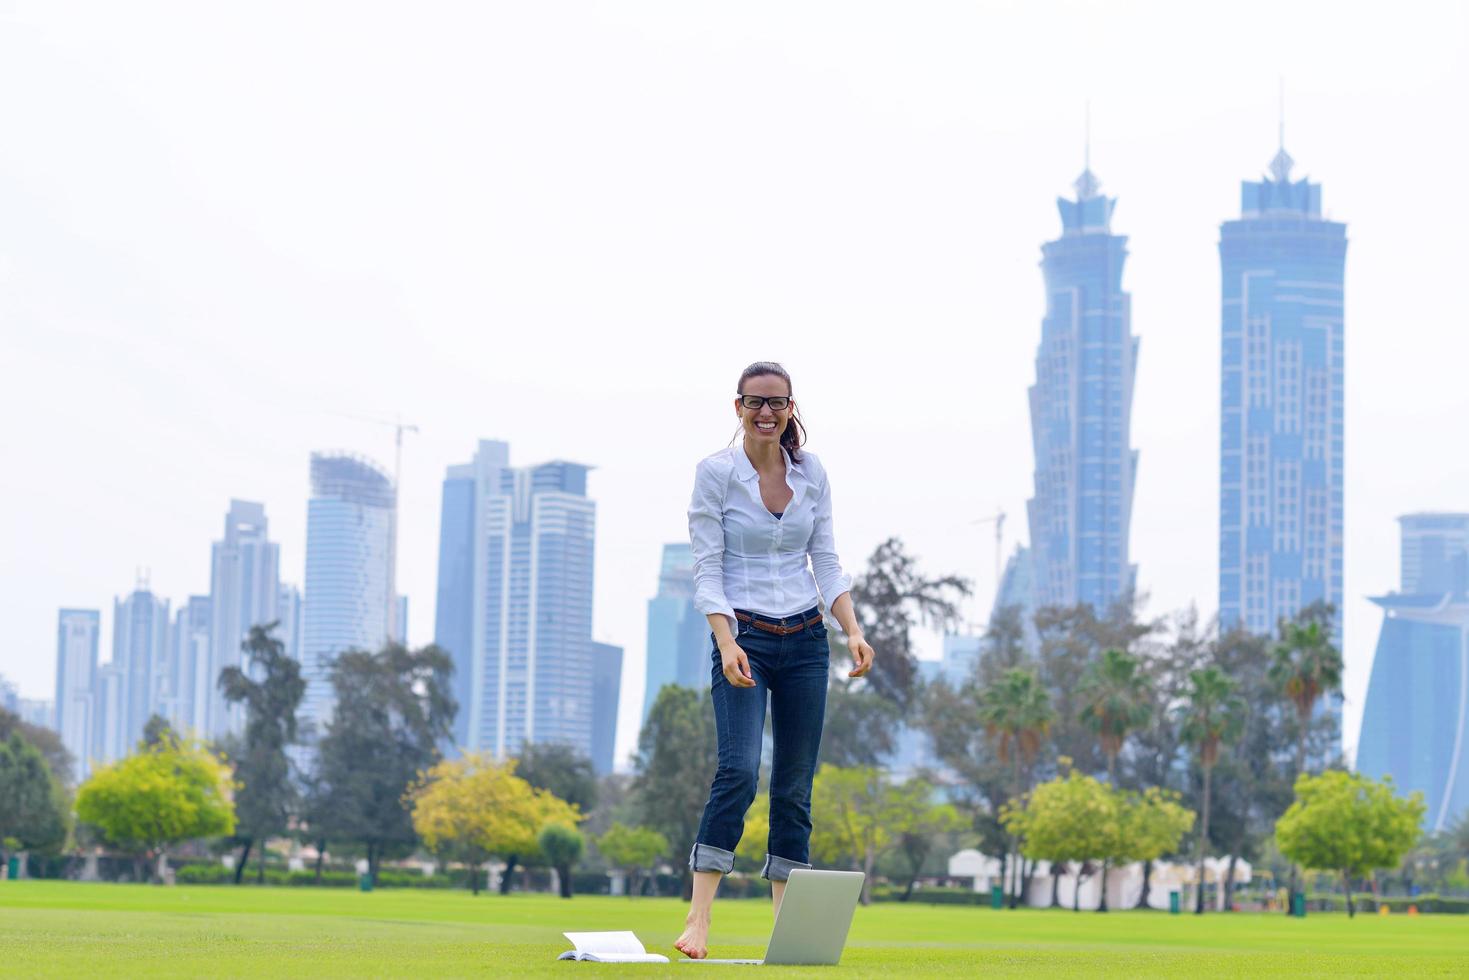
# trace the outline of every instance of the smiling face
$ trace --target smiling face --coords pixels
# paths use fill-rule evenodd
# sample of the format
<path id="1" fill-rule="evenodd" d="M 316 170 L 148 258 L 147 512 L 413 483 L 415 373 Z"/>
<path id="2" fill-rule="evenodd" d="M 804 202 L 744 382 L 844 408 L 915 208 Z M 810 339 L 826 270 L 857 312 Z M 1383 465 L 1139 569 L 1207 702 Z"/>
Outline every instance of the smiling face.
<path id="1" fill-rule="evenodd" d="M 777 444 L 790 421 L 795 405 L 794 400 L 788 401 L 786 407 L 778 411 L 765 402 L 757 409 L 746 408 L 739 397 L 735 399 L 735 409 L 743 428 L 745 437 L 755 445 L 766 443 Z M 776 375 L 759 375 L 745 379 L 740 395 L 745 396 L 790 397 L 791 391 L 786 380 Z"/>

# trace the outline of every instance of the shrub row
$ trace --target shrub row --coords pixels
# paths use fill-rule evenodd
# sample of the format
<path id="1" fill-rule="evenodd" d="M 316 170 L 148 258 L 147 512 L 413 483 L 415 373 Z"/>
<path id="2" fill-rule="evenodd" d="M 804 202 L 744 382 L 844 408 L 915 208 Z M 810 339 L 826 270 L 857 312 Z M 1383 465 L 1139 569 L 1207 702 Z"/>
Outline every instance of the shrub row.
<path id="1" fill-rule="evenodd" d="M 988 907 L 990 902 L 989 892 L 976 892 L 965 888 L 931 886 L 913 890 L 909 903 L 948 905 L 968 905 Z M 876 885 L 871 890 L 871 896 L 874 902 L 902 902 L 904 888 L 887 885 Z"/>
<path id="2" fill-rule="evenodd" d="M 1375 913 L 1380 906 L 1389 908 L 1393 913 L 1405 913 L 1409 906 L 1416 906 L 1420 913 L 1447 914 L 1469 914 L 1469 897 L 1443 896 L 1427 893 L 1412 897 L 1397 896 L 1381 898 L 1366 893 L 1353 896 L 1354 905 L 1357 912 Z M 1333 894 L 1310 895 L 1309 907 L 1321 911 L 1346 912 L 1346 896 Z"/>

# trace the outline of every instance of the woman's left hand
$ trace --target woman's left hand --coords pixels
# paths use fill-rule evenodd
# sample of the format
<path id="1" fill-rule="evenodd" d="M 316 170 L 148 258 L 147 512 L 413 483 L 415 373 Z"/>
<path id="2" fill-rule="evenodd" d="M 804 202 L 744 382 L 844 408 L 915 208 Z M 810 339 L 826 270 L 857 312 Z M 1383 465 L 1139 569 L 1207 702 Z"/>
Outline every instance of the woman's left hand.
<path id="1" fill-rule="evenodd" d="M 875 654 L 874 650 L 861 634 L 847 637 L 847 645 L 854 660 L 854 669 L 850 671 L 848 676 L 853 678 L 865 676 L 871 668 Z"/>

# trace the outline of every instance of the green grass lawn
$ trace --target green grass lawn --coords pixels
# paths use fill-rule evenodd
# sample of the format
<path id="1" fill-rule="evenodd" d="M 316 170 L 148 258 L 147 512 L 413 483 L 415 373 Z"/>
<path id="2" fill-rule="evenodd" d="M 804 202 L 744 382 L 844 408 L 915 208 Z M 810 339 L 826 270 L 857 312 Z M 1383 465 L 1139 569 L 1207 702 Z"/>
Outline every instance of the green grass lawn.
<path id="1" fill-rule="evenodd" d="M 504 897 L 440 891 L 380 890 L 369 894 L 337 889 L 122 885 L 27 881 L 0 883 L 0 974 L 26 976 L 488 976 L 594 972 L 686 977 L 698 965 L 608 966 L 554 962 L 566 944 L 561 931 L 632 929 L 650 950 L 676 956 L 670 945 L 681 927 L 682 905 L 672 900 L 580 896 L 569 901 L 538 895 Z M 858 910 L 840 970 L 852 976 L 923 975 L 1253 976 L 1267 973 L 1296 975 L 1469 975 L 1469 916 L 1312 915 L 1304 921 L 1259 914 L 1170 915 L 1155 913 L 998 912 L 974 907 L 881 904 Z M 711 947 L 715 956 L 760 956 L 771 920 L 767 903 L 735 900 L 716 905 Z M 803 972 L 801 968 L 772 969 L 769 974 Z"/>

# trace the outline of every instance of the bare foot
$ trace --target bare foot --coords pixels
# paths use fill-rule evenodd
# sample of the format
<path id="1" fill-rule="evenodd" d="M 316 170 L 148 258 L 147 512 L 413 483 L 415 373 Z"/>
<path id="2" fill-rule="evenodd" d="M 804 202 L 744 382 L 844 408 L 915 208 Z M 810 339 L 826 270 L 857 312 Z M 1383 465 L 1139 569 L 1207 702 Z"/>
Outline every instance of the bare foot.
<path id="1" fill-rule="evenodd" d="M 708 954 L 707 938 L 711 920 L 709 914 L 698 915 L 692 912 L 686 917 L 686 928 L 673 945 L 692 960 L 706 958 Z"/>

